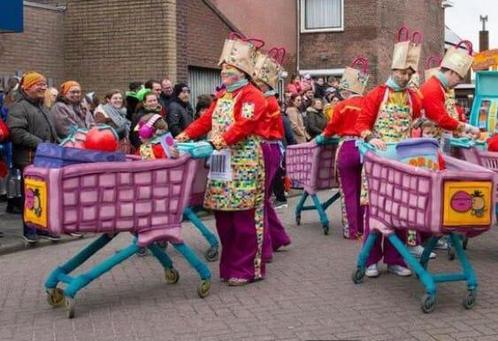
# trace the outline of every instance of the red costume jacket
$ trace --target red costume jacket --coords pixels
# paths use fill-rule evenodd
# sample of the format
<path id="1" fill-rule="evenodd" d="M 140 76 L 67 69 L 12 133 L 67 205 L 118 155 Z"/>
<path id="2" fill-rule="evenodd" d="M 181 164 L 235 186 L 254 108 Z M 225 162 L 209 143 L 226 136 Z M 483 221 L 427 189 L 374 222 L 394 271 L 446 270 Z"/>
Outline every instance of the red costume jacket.
<path id="1" fill-rule="evenodd" d="M 331 119 L 324 130 L 324 134 L 326 137 L 330 137 L 334 135 L 345 136 L 359 136 L 359 133 L 356 128 L 356 121 L 362 109 L 364 98 L 361 96 L 354 96 L 340 102 L 336 105 Z"/>
<path id="2" fill-rule="evenodd" d="M 260 122 L 257 131 L 260 132 L 262 138 L 269 140 L 282 140 L 284 135 L 284 130 L 283 121 L 279 104 L 275 96 L 267 96 L 266 99 L 266 111 L 265 115 Z"/>
<path id="3" fill-rule="evenodd" d="M 263 128 L 260 123 L 266 112 L 266 101 L 261 91 L 252 84 L 248 84 L 233 92 L 233 96 L 237 98 L 234 107 L 234 123 L 223 133 L 222 137 L 227 145 L 232 145 L 251 135 L 265 136 L 262 132 Z M 225 94 L 227 90 L 223 90 L 215 100 L 207 111 L 198 119 L 190 124 L 185 131 L 189 138 L 195 139 L 205 135 L 212 129 L 212 116 L 217 104 L 217 100 Z M 245 118 L 242 114 L 242 104 L 249 103 L 254 105 L 254 111 L 251 117 Z"/>
<path id="4" fill-rule="evenodd" d="M 435 122 L 440 127 L 447 130 L 456 130 L 459 124 L 459 122 L 450 116 L 445 107 L 445 97 L 444 88 L 440 81 L 437 77 L 433 76 L 422 85 L 420 91 L 422 98 L 422 104 L 425 111 L 426 117 Z"/>

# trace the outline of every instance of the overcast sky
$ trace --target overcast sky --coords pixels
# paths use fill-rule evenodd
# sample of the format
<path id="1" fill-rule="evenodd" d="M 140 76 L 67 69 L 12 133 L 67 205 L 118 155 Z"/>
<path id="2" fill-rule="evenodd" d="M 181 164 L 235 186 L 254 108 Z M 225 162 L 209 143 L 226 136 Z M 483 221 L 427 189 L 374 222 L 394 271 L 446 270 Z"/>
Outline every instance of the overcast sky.
<path id="1" fill-rule="evenodd" d="M 478 51 L 478 33 L 481 29 L 482 25 L 479 19 L 479 15 L 488 15 L 488 21 L 486 24 L 486 28 L 489 32 L 490 42 L 490 49 L 498 48 L 498 0 L 451 0 L 454 6 L 446 9 L 446 25 L 462 38 L 470 40 Z"/>

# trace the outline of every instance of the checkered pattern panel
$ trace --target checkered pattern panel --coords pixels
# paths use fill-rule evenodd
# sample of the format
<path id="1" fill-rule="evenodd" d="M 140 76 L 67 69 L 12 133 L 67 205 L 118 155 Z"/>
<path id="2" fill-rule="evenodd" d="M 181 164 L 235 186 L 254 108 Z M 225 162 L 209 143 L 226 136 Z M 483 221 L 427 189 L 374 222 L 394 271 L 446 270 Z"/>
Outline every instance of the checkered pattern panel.
<path id="1" fill-rule="evenodd" d="M 386 226 L 399 229 L 413 229 L 424 232 L 430 232 L 430 215 L 433 180 L 430 176 L 418 174 L 404 168 L 400 168 L 395 166 L 398 162 L 373 156 L 369 153 L 366 157 L 366 161 L 364 166 L 368 184 L 370 211 L 371 217 L 383 222 Z"/>
<path id="2" fill-rule="evenodd" d="M 320 147 L 318 158 L 318 165 L 315 186 L 317 190 L 327 189 L 339 187 L 338 186 L 337 178 L 335 172 L 336 161 L 335 159 L 336 155 L 337 145 L 325 145 Z"/>
<path id="3" fill-rule="evenodd" d="M 311 171 L 314 159 L 314 150 L 320 147 L 313 142 L 309 142 L 301 144 L 288 146 L 286 152 L 286 171 L 293 184 L 292 186 L 296 188 L 300 188 L 311 185 L 312 176 Z"/>

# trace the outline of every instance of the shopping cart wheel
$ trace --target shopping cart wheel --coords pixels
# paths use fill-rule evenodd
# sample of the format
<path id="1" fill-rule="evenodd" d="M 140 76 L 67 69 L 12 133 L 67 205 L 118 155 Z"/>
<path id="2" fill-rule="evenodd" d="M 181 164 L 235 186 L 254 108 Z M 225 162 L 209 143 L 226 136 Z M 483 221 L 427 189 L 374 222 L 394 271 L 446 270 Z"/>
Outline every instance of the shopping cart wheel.
<path id="1" fill-rule="evenodd" d="M 197 289 L 197 292 L 200 298 L 204 298 L 208 296 L 210 287 L 210 281 L 208 280 L 202 280 L 200 284 Z"/>
<path id="2" fill-rule="evenodd" d="M 455 251 L 454 247 L 450 246 L 448 248 L 448 254 L 447 252 L 448 258 L 451 261 L 455 259 Z"/>
<path id="3" fill-rule="evenodd" d="M 74 318 L 75 314 L 75 298 L 65 297 L 65 302 L 66 314 L 67 318 L 71 319 Z"/>
<path id="4" fill-rule="evenodd" d="M 463 300 L 463 302 L 462 302 L 465 309 L 471 309 L 475 306 L 476 302 L 476 297 L 477 295 L 476 290 L 469 290 Z"/>
<path id="5" fill-rule="evenodd" d="M 360 268 L 358 268 L 354 270 L 352 274 L 352 279 L 353 283 L 358 284 L 362 283 L 365 275 L 365 270 Z"/>
<path id="6" fill-rule="evenodd" d="M 218 247 L 216 246 L 212 246 L 206 251 L 205 256 L 205 257 L 208 262 L 213 262 L 217 260 L 219 255 Z"/>
<path id="7" fill-rule="evenodd" d="M 422 301 L 421 308 L 424 313 L 430 313 L 434 311 L 435 307 L 435 297 L 434 295 L 426 294 L 422 297 Z"/>
<path id="8" fill-rule="evenodd" d="M 469 241 L 468 237 L 464 237 L 462 245 L 464 250 L 468 250 L 467 249 L 468 239 Z"/>
<path id="9" fill-rule="evenodd" d="M 180 276 L 178 271 L 174 268 L 168 268 L 170 269 L 165 269 L 165 278 L 167 283 L 170 284 L 176 284 L 178 281 Z"/>
<path id="10" fill-rule="evenodd" d="M 324 235 L 328 235 L 329 233 L 329 227 L 328 225 L 324 225 L 322 226 L 324 234 Z"/>
<path id="11" fill-rule="evenodd" d="M 296 223 L 298 226 L 301 225 L 301 216 L 296 216 Z"/>
<path id="12" fill-rule="evenodd" d="M 48 289 L 46 290 L 47 296 L 47 301 L 50 306 L 54 307 L 58 307 L 64 305 L 64 294 L 62 289 L 58 288 L 54 288 L 52 289 Z"/>

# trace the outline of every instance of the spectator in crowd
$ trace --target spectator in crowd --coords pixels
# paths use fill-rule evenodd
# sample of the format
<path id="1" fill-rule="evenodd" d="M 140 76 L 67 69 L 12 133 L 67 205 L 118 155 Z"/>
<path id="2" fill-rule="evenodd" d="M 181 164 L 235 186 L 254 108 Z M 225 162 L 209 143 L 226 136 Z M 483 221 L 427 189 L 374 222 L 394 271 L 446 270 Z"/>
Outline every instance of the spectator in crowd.
<path id="1" fill-rule="evenodd" d="M 173 99 L 173 86 L 171 81 L 167 78 L 166 78 L 162 80 L 161 85 L 161 92 L 160 97 L 159 99 L 160 103 L 164 109 L 167 109 L 170 103 Z"/>
<path id="2" fill-rule="evenodd" d="M 119 147 L 119 151 L 129 154 L 131 151 L 131 147 L 129 137 L 131 122 L 126 117 L 126 109 L 124 106 L 123 95 L 121 91 L 117 89 L 113 89 L 106 94 L 105 99 L 105 105 L 99 105 L 95 110 L 95 120 L 96 124 L 105 124 L 114 128 L 120 140 Z"/>
<path id="3" fill-rule="evenodd" d="M 300 108 L 299 108 L 301 112 L 306 112 L 307 108 L 312 104 L 312 101 L 314 97 L 314 91 L 310 88 L 308 88 L 304 93 L 301 98 L 301 104 Z"/>
<path id="4" fill-rule="evenodd" d="M 125 96 L 127 115 L 127 119 L 131 121 L 132 117 L 133 114 L 136 113 L 137 106 L 140 101 L 140 100 L 137 95 L 138 91 L 143 87 L 143 83 L 141 82 L 134 81 L 129 83 L 129 89 L 126 93 Z"/>
<path id="5" fill-rule="evenodd" d="M 323 112 L 323 103 L 321 98 L 314 98 L 310 107 L 308 107 L 306 116 L 307 124 L 307 131 L 311 139 L 312 139 L 322 133 L 325 128 L 327 124 L 327 121 Z"/>
<path id="6" fill-rule="evenodd" d="M 144 91 L 142 91 L 137 95 L 141 102 L 137 105 L 136 112 L 132 116 L 130 132 L 129 136 L 132 146 L 137 150 L 140 146 L 141 142 L 137 132 L 135 131 L 135 127 L 143 116 L 147 114 L 160 114 L 162 110 L 162 107 L 159 103 L 158 98 L 155 93 L 148 89 L 144 89 Z"/>
<path id="7" fill-rule="evenodd" d="M 336 88 L 331 87 L 326 90 L 325 97 L 325 99 L 327 103 L 324 107 L 324 114 L 328 122 L 332 117 L 334 108 L 342 99 L 341 95 L 339 93 L 336 89 Z"/>
<path id="8" fill-rule="evenodd" d="M 322 98 L 325 97 L 325 93 L 327 88 L 327 86 L 324 81 L 324 78 L 322 77 L 318 77 L 315 83 L 315 91 L 314 96 L 318 98 Z"/>
<path id="9" fill-rule="evenodd" d="M 64 139 L 70 135 L 75 129 L 82 128 L 91 128 L 94 123 L 94 117 L 89 113 L 84 111 L 81 104 L 81 96 L 82 92 L 80 84 L 75 81 L 66 81 L 61 85 L 59 94 L 56 102 L 52 108 L 51 113 L 57 134 L 60 139 Z"/>
<path id="10" fill-rule="evenodd" d="M 312 90 L 314 95 L 315 90 L 314 86 L 314 82 L 310 74 L 305 74 L 301 82 L 302 93 L 303 92 L 305 92 L 309 90 Z"/>
<path id="11" fill-rule="evenodd" d="M 327 82 L 328 87 L 332 87 L 337 89 L 339 86 L 339 80 L 334 76 L 329 76 Z"/>
<path id="12" fill-rule="evenodd" d="M 99 106 L 100 102 L 99 98 L 96 96 L 95 92 L 87 92 L 83 97 L 81 103 L 82 108 L 85 114 L 85 116 L 89 114 L 90 115 L 94 115 L 94 113 L 95 109 Z"/>
<path id="13" fill-rule="evenodd" d="M 301 83 L 301 79 L 299 75 L 297 75 L 293 74 L 291 79 L 291 83 L 288 84 L 287 88 L 287 92 L 294 94 L 300 95 L 302 91 Z"/>
<path id="14" fill-rule="evenodd" d="M 161 84 L 159 81 L 151 79 L 152 80 L 149 80 L 144 83 L 144 87 L 147 89 L 150 89 L 158 98 L 159 100 L 162 90 Z"/>
<path id="15" fill-rule="evenodd" d="M 3 102 L 3 108 L 4 110 L 8 110 L 10 106 L 14 104 L 19 94 L 18 87 L 19 89 L 19 81 L 20 81 L 19 77 L 15 76 L 8 79 Z"/>
<path id="16" fill-rule="evenodd" d="M 55 103 L 59 92 L 55 87 L 49 87 L 45 93 L 44 104 L 48 109 L 51 109 Z"/>
<path id="17" fill-rule="evenodd" d="M 197 97 L 197 102 L 195 111 L 195 115 L 194 119 L 197 119 L 202 116 L 205 111 L 210 107 L 212 102 L 213 102 L 211 95 L 201 95 Z"/>
<path id="18" fill-rule="evenodd" d="M 299 109 L 301 105 L 301 96 L 294 94 L 292 94 L 290 99 L 286 110 L 286 114 L 288 118 L 291 123 L 292 130 L 294 135 L 294 137 L 297 143 L 303 143 L 309 140 L 309 136 L 305 129 L 303 117 Z"/>
<path id="19" fill-rule="evenodd" d="M 179 83 L 174 86 L 173 97 L 173 101 L 169 105 L 167 112 L 166 120 L 171 134 L 175 137 L 186 129 L 186 128 L 193 120 L 194 115 L 192 106 L 189 101 L 190 95 L 190 90 L 186 83 Z"/>
<path id="20" fill-rule="evenodd" d="M 53 143 L 57 142 L 57 134 L 49 113 L 43 104 L 47 87 L 47 82 L 44 76 L 35 72 L 27 72 L 20 81 L 20 86 L 19 97 L 10 109 L 7 123 L 10 130 L 10 134 L 13 145 L 13 165 L 21 170 L 21 174 L 25 167 L 31 164 L 38 144 L 45 142 Z M 38 238 L 36 231 L 24 224 L 23 236 L 27 242 L 32 243 L 36 242 Z M 22 207 L 24 207 L 24 194 L 22 196 Z M 25 187 L 21 184 L 21 192 Z"/>

